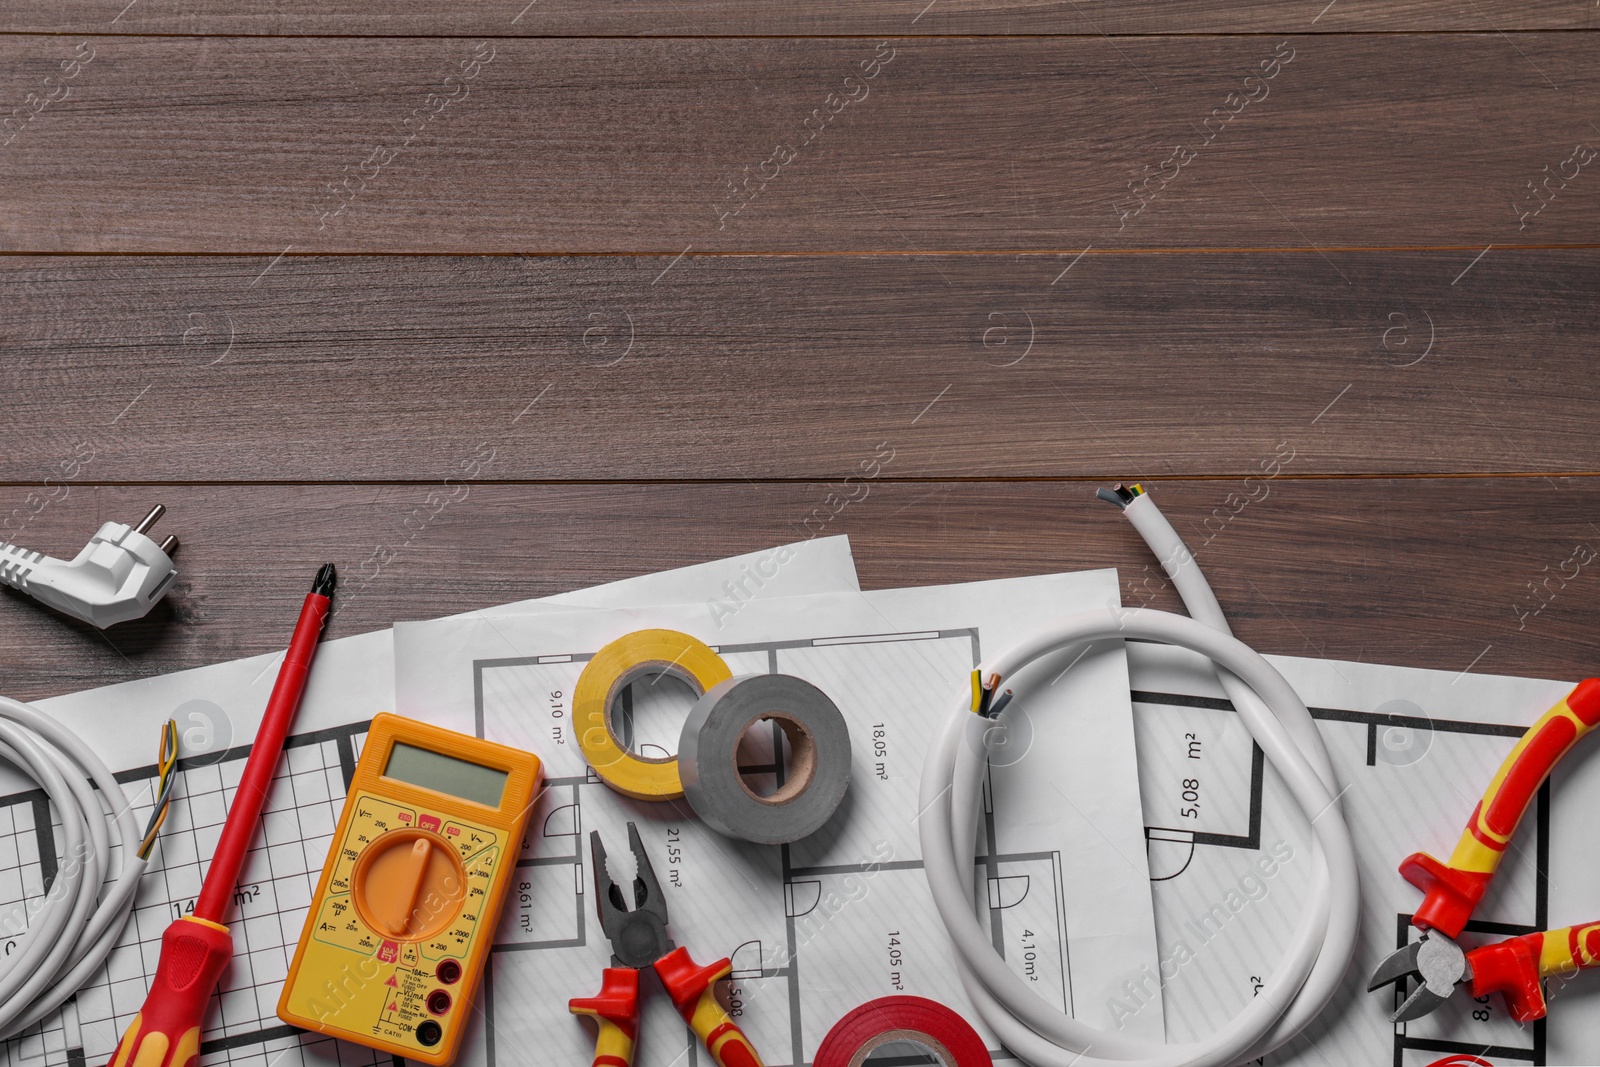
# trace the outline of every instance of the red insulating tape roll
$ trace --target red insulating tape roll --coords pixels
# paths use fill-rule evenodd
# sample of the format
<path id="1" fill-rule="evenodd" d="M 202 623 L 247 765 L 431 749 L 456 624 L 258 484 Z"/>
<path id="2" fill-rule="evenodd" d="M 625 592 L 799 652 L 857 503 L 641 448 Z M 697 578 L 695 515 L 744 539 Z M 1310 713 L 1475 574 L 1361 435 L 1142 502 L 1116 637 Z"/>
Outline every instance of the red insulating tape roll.
<path id="1" fill-rule="evenodd" d="M 914 1041 L 934 1052 L 946 1067 L 992 1067 L 992 1059 L 981 1037 L 964 1018 L 951 1009 L 935 1001 L 913 996 L 890 996 L 867 1002 L 850 1011 L 835 1024 L 823 1040 L 814 1059 L 813 1067 L 859 1067 L 874 1050 L 893 1041 Z"/>

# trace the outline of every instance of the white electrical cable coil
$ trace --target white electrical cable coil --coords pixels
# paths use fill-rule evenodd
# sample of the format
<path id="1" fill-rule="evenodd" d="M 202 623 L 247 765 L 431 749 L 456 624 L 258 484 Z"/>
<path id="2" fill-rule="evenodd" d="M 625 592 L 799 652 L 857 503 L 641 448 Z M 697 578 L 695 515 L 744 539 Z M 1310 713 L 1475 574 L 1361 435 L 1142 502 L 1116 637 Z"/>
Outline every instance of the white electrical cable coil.
<path id="1" fill-rule="evenodd" d="M 924 868 L 939 913 L 954 943 L 958 971 L 972 1004 L 1008 1050 L 1037 1067 L 1223 1067 L 1258 1058 L 1292 1038 L 1325 1007 L 1337 990 L 1354 954 L 1359 922 L 1359 882 L 1353 842 L 1338 803 L 1339 791 L 1325 746 L 1306 707 L 1287 680 L 1261 656 L 1232 636 L 1216 599 L 1189 550 L 1148 496 L 1119 489 L 1124 512 L 1164 566 L 1192 617 L 1148 609 L 1113 607 L 1067 615 L 979 665 L 979 677 L 1007 679 L 1045 654 L 1108 639 L 1135 638 L 1184 647 L 1211 658 L 1219 680 L 1246 727 L 1282 777 L 1297 807 L 1307 816 L 1313 835 L 1313 881 L 1306 907 L 1283 956 L 1257 996 L 1225 1026 L 1207 1038 L 1185 1044 L 1162 1044 L 1098 1029 L 1079 1022 L 1041 998 L 1005 962 L 980 924 L 972 870 L 977 816 L 992 723 L 966 701 L 942 726 L 927 755 L 921 785 L 919 826 Z"/>
<path id="2" fill-rule="evenodd" d="M 82 740 L 32 705 L 0 696 L 0 758 L 18 767 L 44 790 L 61 824 L 54 831 L 60 849 L 55 875 L 43 897 L 16 907 L 29 909 L 30 915 L 0 913 L 0 922 L 17 946 L 0 973 L 0 1038 L 11 1038 L 64 1003 L 103 965 L 130 916 L 139 879 L 147 865 L 148 850 L 164 814 L 176 752 L 175 725 L 164 731 L 160 786 L 149 824 L 142 834 L 130 804 L 116 778 Z M 112 847 L 117 848 L 117 867 L 112 869 Z"/>

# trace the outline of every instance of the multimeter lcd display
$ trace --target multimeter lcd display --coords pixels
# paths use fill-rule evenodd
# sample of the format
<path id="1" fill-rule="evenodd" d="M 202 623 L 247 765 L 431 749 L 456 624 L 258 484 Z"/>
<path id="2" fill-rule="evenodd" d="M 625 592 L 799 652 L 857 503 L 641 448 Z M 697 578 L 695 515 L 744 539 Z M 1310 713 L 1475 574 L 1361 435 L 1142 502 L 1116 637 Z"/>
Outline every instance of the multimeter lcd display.
<path id="1" fill-rule="evenodd" d="M 382 773 L 385 777 L 495 808 L 501 804 L 508 776 L 506 772 L 396 741 Z"/>

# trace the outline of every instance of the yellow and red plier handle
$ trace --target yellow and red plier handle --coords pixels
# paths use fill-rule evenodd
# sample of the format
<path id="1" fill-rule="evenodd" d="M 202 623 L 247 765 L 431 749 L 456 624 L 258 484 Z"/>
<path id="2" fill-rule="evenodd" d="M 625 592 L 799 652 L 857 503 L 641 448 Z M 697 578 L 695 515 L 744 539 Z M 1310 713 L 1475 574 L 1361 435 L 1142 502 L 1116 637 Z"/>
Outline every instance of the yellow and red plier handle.
<path id="1" fill-rule="evenodd" d="M 610 967 L 603 970 L 602 989 L 590 998 L 574 998 L 569 1001 L 569 1010 L 572 1014 L 593 1017 L 599 1025 L 592 1067 L 630 1067 L 637 1037 L 639 1008 L 638 993 L 639 975 L 637 970 L 627 967 Z"/>
<path id="2" fill-rule="evenodd" d="M 703 968 L 694 962 L 685 947 L 677 947 L 652 965 L 678 1011 L 702 1041 L 718 1067 L 763 1067 L 760 1057 L 742 1030 L 734 1023 L 715 996 L 714 984 L 731 973 L 731 961 L 725 957 Z M 638 970 L 625 967 L 612 967 L 604 970 L 600 993 L 588 998 L 575 998 L 568 1002 L 570 1013 L 594 1017 L 599 1025 L 593 1067 L 631 1067 L 638 1028 Z"/>
<path id="3" fill-rule="evenodd" d="M 1474 811 L 1447 864 L 1426 853 L 1414 853 L 1400 865 L 1400 874 L 1424 893 L 1424 900 L 1414 912 L 1412 924 L 1422 931 L 1437 930 L 1453 939 L 1458 936 L 1483 896 L 1524 813 L 1553 768 L 1572 746 L 1600 722 L 1600 677 L 1584 680 L 1526 731 L 1500 767 Z"/>
<path id="4" fill-rule="evenodd" d="M 1569 974 L 1600 963 L 1600 923 L 1526 934 L 1472 950 L 1465 955 L 1471 970 L 1471 992 L 1475 998 L 1498 992 L 1505 997 L 1511 1015 L 1519 1023 L 1531 1022 L 1546 1016 L 1546 1003 L 1541 981 L 1545 978 Z"/>

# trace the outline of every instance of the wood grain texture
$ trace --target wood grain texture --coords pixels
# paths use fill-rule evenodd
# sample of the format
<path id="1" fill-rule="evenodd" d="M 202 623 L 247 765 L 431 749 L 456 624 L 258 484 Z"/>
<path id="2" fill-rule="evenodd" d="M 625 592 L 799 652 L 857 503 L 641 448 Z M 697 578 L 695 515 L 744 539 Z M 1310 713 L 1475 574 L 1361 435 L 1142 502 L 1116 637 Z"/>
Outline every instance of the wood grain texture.
<path id="1" fill-rule="evenodd" d="M 663 0 L 594 0 L 582 4 L 548 0 L 467 0 L 443 6 L 414 0 L 377 5 L 348 0 L 328 4 L 311 0 L 142 0 L 127 6 L 120 0 L 19 0 L 0 11 L 0 31 L 41 33 L 176 34 L 575 36 L 938 34 L 1067 34 L 1278 33 L 1381 31 L 1502 31 L 1594 28 L 1597 18 L 1591 5 L 1565 0 L 1350 0 L 1283 3 L 1279 0 L 1185 0 L 1156 4 L 1127 1 L 1061 4 L 1052 0 L 982 0 L 958 3 L 941 0 L 821 0 L 803 5 L 777 5 L 748 0 L 707 0 L 690 5 Z"/>
<path id="2" fill-rule="evenodd" d="M 307 575 L 326 559 L 341 567 L 341 593 L 330 633 L 340 635 L 532 597 L 820 534 L 849 534 L 864 587 L 947 583 L 1098 566 L 1118 566 L 1127 602 L 1179 607 L 1140 541 L 1113 509 L 1092 500 L 1093 484 L 874 483 L 834 515 L 823 484 L 555 486 L 468 486 L 466 495 L 435 512 L 427 486 L 76 487 L 26 524 L 25 544 L 67 554 L 103 519 L 137 517 L 157 497 L 170 507 L 159 529 L 182 536 L 179 582 L 151 617 L 101 633 L 63 620 L 11 593 L 0 598 L 0 654 L 7 665 L 6 692 L 25 699 L 272 650 L 303 595 Z M 1579 545 L 1600 550 L 1597 479 L 1296 480 L 1285 475 L 1234 514 L 1228 494 L 1248 491 L 1237 481 L 1159 482 L 1151 490 L 1198 554 L 1239 636 L 1264 652 L 1389 662 L 1443 669 L 1575 678 L 1593 672 L 1595 562 L 1566 584 L 1551 579 Z M 0 515 L 24 503 L 23 489 L 0 489 Z"/>
<path id="3" fill-rule="evenodd" d="M 1600 398 L 1591 386 L 1593 338 L 1600 332 L 1600 251 L 1495 251 L 1474 263 L 1472 252 L 1041 256 L 600 258 L 422 257 L 0 257 L 0 346 L 10 354 L 0 376 L 14 428 L 0 461 L 0 479 L 33 482 L 60 477 L 85 447 L 94 453 L 81 478 L 95 481 L 446 480 L 483 447 L 494 452 L 483 477 L 496 480 L 819 479 L 851 475 L 886 440 L 896 451 L 889 477 L 1120 477 L 1257 473 L 1282 441 L 1296 451 L 1290 474 L 1600 471 Z"/>
<path id="4" fill-rule="evenodd" d="M 1090 496 L 1097 479 L 1145 478 L 1198 552 L 1239 634 L 1265 651 L 1557 677 L 1593 673 L 1592 565 L 1561 575 L 1600 546 L 1600 454 L 1590 356 L 1600 320 L 1600 126 L 1600 70 L 1585 32 L 1597 19 L 1592 5 L 1494 0 L 1112 3 L 827 1 L 799 8 L 743 0 L 417 3 L 19 0 L 0 19 L 0 386 L 7 416 L 0 483 L 0 537 L 70 555 L 99 522 L 168 504 L 164 529 L 182 536 L 179 585 L 151 618 L 101 634 L 0 595 L 7 692 L 25 699 L 274 649 L 316 563 L 333 558 L 347 577 L 333 632 L 343 634 L 554 592 L 824 533 L 850 533 L 868 587 L 959 581 L 1103 565 L 1121 568 L 1128 601 L 1178 606 L 1131 529 Z"/>
<path id="5" fill-rule="evenodd" d="M 45 252 L 598 252 L 1042 250 L 1204 248 L 1567 245 L 1600 242 L 1600 179 L 1575 161 L 1576 146 L 1600 139 L 1585 115 L 1600 114 L 1600 71 L 1587 33 L 1270 37 L 979 39 L 583 39 L 0 37 L 0 61 L 13 111 L 0 160 L 0 249 Z M 1528 183 L 1546 181 L 1565 165 L 1541 214 Z M 51 81 L 78 54 L 71 81 Z"/>

